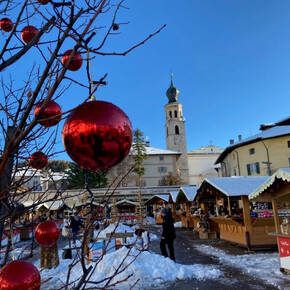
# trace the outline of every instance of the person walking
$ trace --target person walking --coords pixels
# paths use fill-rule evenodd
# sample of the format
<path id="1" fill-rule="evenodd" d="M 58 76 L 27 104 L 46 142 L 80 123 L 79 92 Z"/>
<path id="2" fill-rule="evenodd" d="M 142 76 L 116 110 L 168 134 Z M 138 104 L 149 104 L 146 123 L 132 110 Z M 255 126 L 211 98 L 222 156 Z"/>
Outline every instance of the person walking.
<path id="1" fill-rule="evenodd" d="M 79 217 L 77 212 L 75 212 L 74 215 L 71 220 L 70 227 L 72 230 L 73 238 L 73 242 L 75 243 L 80 227 L 81 227 L 85 228 L 84 227 L 80 218 L 81 217 Z"/>
<path id="2" fill-rule="evenodd" d="M 160 243 L 160 248 L 161 252 L 164 257 L 168 257 L 168 254 L 166 249 L 166 245 L 168 246 L 169 254 L 170 259 L 174 261 L 175 261 L 174 247 L 173 244 L 175 237 L 176 239 L 174 224 L 171 209 L 168 202 L 165 203 L 165 208 L 162 210 L 161 215 L 163 217 L 163 221 L 162 225 L 163 229 L 162 235 Z"/>

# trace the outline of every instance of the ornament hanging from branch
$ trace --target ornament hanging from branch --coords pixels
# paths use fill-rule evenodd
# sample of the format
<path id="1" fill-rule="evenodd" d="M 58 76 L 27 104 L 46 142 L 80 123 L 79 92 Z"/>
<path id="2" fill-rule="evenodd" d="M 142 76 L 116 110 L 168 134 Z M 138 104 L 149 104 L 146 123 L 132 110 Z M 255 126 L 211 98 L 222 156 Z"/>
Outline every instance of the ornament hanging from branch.
<path id="1" fill-rule="evenodd" d="M 105 171 L 122 161 L 126 157 L 130 150 L 132 143 L 132 125 L 127 115 L 118 107 L 111 103 L 103 101 L 91 101 L 81 105 L 74 109 L 68 117 L 62 131 L 63 143 L 66 151 L 73 161 L 77 163 L 79 167 L 91 171 Z"/>
<path id="2" fill-rule="evenodd" d="M 57 241 L 60 235 L 60 230 L 56 223 L 53 221 L 43 221 L 45 222 L 41 222 L 37 227 L 35 233 L 35 237 L 37 241 L 41 246 L 50 247 L 56 244 Z"/>
<path id="3" fill-rule="evenodd" d="M 76 53 L 73 57 L 71 62 L 70 63 L 68 67 L 68 70 L 75 71 L 79 70 L 81 68 L 83 61 L 83 59 L 80 53 Z M 62 64 L 65 66 L 68 61 L 70 57 L 70 55 L 73 50 L 71 49 L 72 50 L 67 50 L 64 54 L 62 58 Z"/>
<path id="4" fill-rule="evenodd" d="M 44 102 L 44 101 L 41 102 L 36 105 L 34 112 L 34 116 L 38 118 L 38 123 L 45 127 L 50 127 L 55 125 L 59 123 L 61 119 L 61 116 L 62 112 L 60 106 L 55 102 L 51 100 L 47 103 L 47 104 L 45 108 L 41 114 L 37 116 Z"/>
<path id="5" fill-rule="evenodd" d="M 21 37 L 23 41 L 27 44 L 39 33 L 39 31 L 36 27 L 32 26 L 27 26 L 23 28 L 21 33 Z M 38 39 L 38 41 L 37 44 L 39 41 Z"/>
<path id="6" fill-rule="evenodd" d="M 5 31 L 3 32 L 8 32 L 12 31 L 13 27 L 13 22 L 8 18 L 2 18 L 0 21 L 0 26 L 1 30 Z"/>
<path id="7" fill-rule="evenodd" d="M 29 160 L 29 162 L 30 166 L 36 169 L 42 169 L 47 165 L 48 161 L 47 155 L 42 152 L 38 151 L 40 152 L 36 152 L 31 155 L 28 160 Z"/>
<path id="8" fill-rule="evenodd" d="M 8 290 L 22 289 L 39 290 L 41 283 L 41 278 L 38 269 L 32 264 L 28 262 L 20 260 L 16 260 L 11 262 L 5 266 L 0 270 L 0 288 Z"/>

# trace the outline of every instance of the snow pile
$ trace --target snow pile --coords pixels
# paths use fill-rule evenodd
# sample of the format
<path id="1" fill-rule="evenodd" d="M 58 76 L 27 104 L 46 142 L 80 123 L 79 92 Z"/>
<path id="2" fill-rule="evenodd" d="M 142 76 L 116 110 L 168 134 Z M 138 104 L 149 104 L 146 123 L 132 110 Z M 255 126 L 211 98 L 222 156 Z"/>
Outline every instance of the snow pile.
<path id="1" fill-rule="evenodd" d="M 174 227 L 179 228 L 183 227 L 182 226 L 182 222 L 180 220 L 179 222 L 176 222 L 174 223 Z"/>
<path id="2" fill-rule="evenodd" d="M 243 272 L 262 280 L 266 283 L 274 286 L 280 289 L 285 289 L 285 285 L 283 286 L 286 280 L 289 286 L 290 283 L 290 277 L 280 272 L 280 262 L 278 253 L 271 253 L 263 254 L 257 253 L 241 255 L 231 255 L 219 249 L 215 248 L 211 246 L 204 245 L 200 245 L 195 247 L 197 250 L 202 252 L 202 253 L 217 257 L 221 264 L 225 264 L 239 269 Z"/>
<path id="3" fill-rule="evenodd" d="M 222 273 L 216 266 L 202 265 L 198 264 L 192 265 L 183 265 L 175 263 L 168 258 L 146 251 L 141 252 L 133 248 L 130 250 L 123 246 L 122 248 L 112 253 L 103 256 L 103 259 L 99 262 L 94 270 L 90 279 L 92 281 L 99 281 L 107 278 L 114 274 L 115 269 L 117 269 L 122 262 L 125 256 L 126 258 L 120 269 L 124 271 L 115 276 L 110 283 L 111 284 L 124 279 L 131 275 L 127 280 L 121 284 L 117 284 L 113 289 L 130 289 L 138 279 L 139 280 L 134 289 L 145 289 L 149 287 L 156 287 L 161 285 L 166 282 L 173 281 L 177 279 L 181 280 L 190 278 L 203 279 L 214 279 L 222 275 Z M 44 284 L 41 289 L 56 289 L 60 284 L 66 280 L 66 273 L 71 260 L 66 260 L 60 259 L 60 265 L 56 268 L 49 270 L 43 270 L 41 273 L 42 281 L 52 277 L 50 281 Z M 81 265 L 78 263 L 72 270 L 70 281 L 77 281 L 81 275 Z M 104 287 L 107 281 L 98 284 L 98 287 Z M 93 284 L 87 284 L 86 287 L 93 287 Z M 129 250 L 130 252 L 127 258 L 126 256 Z"/>
<path id="4" fill-rule="evenodd" d="M 155 218 L 153 218 L 148 216 L 144 219 L 143 220 L 144 225 L 149 225 L 156 224 L 156 222 Z"/>

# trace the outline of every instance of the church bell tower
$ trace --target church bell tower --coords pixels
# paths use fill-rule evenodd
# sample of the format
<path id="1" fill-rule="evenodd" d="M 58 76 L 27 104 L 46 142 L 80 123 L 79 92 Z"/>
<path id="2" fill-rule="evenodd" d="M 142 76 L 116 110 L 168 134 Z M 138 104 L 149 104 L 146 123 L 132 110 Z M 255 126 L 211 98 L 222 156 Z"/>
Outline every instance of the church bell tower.
<path id="1" fill-rule="evenodd" d="M 183 116 L 182 104 L 178 102 L 179 90 L 174 86 L 173 81 L 173 75 L 171 72 L 171 83 L 166 93 L 168 100 L 168 104 L 165 105 L 166 121 L 165 127 L 166 133 L 166 149 L 174 151 L 178 151 L 182 153 L 177 161 L 177 168 L 182 180 L 188 184 L 189 182 L 189 172 L 188 167 L 187 148 L 186 143 L 185 124 L 185 120 Z"/>

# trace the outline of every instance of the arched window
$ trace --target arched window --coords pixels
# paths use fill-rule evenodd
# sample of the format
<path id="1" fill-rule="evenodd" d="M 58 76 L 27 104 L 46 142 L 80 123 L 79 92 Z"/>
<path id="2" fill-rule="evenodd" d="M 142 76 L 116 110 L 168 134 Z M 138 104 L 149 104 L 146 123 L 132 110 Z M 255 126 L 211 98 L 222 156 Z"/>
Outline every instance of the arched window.
<path id="1" fill-rule="evenodd" d="M 179 128 L 176 124 L 175 129 L 175 134 L 179 134 Z"/>
<path id="2" fill-rule="evenodd" d="M 177 118 L 177 111 L 175 109 L 174 114 L 175 118 Z"/>
<path id="3" fill-rule="evenodd" d="M 169 134 L 168 133 L 168 126 L 166 130 L 167 134 L 167 138 Z"/>
<path id="4" fill-rule="evenodd" d="M 172 112 L 170 110 L 169 113 L 170 118 L 172 118 Z"/>

